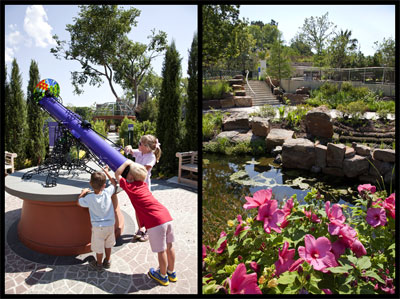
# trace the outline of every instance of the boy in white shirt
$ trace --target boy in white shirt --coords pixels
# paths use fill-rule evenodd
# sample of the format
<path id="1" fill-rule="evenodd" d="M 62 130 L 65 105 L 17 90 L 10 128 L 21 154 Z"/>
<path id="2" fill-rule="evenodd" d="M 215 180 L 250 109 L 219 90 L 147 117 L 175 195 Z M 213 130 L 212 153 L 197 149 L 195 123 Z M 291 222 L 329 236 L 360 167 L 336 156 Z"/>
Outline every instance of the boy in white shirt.
<path id="1" fill-rule="evenodd" d="M 96 253 L 96 260 L 92 260 L 89 264 L 90 267 L 100 272 L 105 268 L 110 268 L 111 249 L 115 244 L 115 235 L 114 230 L 115 218 L 114 209 L 111 197 L 116 192 L 116 183 L 115 179 L 111 177 L 106 168 L 103 169 L 103 170 L 111 182 L 110 186 L 106 188 L 106 176 L 101 172 L 95 172 L 91 175 L 90 184 L 93 189 L 94 193 L 91 193 L 89 188 L 83 189 L 78 199 L 78 204 L 82 207 L 89 208 L 89 212 L 91 220 L 92 228 L 91 247 L 92 251 Z M 103 248 L 105 251 L 105 258 L 103 262 Z"/>

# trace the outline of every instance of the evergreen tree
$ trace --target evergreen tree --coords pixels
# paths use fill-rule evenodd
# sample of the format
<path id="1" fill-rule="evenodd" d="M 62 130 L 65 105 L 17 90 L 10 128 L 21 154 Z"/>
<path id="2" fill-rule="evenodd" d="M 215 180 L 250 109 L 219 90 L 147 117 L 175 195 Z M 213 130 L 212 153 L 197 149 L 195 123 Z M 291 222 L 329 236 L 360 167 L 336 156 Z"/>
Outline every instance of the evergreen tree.
<path id="1" fill-rule="evenodd" d="M 268 75 L 279 80 L 283 78 L 289 78 L 291 74 L 291 70 L 290 59 L 288 49 L 284 47 L 280 39 L 275 41 L 271 49 L 270 57 L 268 61 L 268 65 L 267 72 L 268 70 Z"/>
<path id="2" fill-rule="evenodd" d="M 9 83 L 7 79 L 7 65 L 5 65 L 4 70 L 4 94 L 5 98 L 4 103 L 9 103 L 10 99 L 9 100 L 10 94 L 10 87 Z M 10 140 L 9 136 L 7 134 L 6 135 L 4 130 L 7 129 L 3 127 L 2 129 L 5 143 L 4 145 L 6 150 L 8 149 L 10 144 L 9 145 Z M 5 109 L 4 117 L 5 121 L 5 125 L 8 121 L 9 117 L 9 113 L 7 113 L 10 108 L 9 106 L 5 105 L 1 108 Z"/>
<path id="3" fill-rule="evenodd" d="M 156 134 L 161 144 L 162 154 L 160 161 L 160 166 L 161 170 L 168 174 L 176 172 L 177 164 L 177 159 L 175 155 L 178 150 L 178 146 L 180 137 L 180 88 L 181 66 L 181 59 L 176 49 L 175 43 L 173 40 L 166 52 L 162 70 L 162 82 L 159 101 L 159 111 L 157 119 Z"/>
<path id="4" fill-rule="evenodd" d="M 5 113 L 6 117 L 5 121 L 5 137 L 6 151 L 17 153 L 18 156 L 15 162 L 17 169 L 22 168 L 24 164 L 25 158 L 26 123 L 26 104 L 22 88 L 22 79 L 16 59 L 14 59 L 12 63 L 11 76 L 9 87 L 9 96 L 6 97 L 5 108 Z"/>
<path id="5" fill-rule="evenodd" d="M 46 152 L 45 140 L 45 136 L 43 131 L 44 121 L 44 112 L 33 98 L 33 92 L 35 87 L 40 81 L 40 77 L 37 63 L 32 59 L 29 72 L 30 77 L 27 89 L 27 124 L 28 124 L 26 144 L 26 158 L 32 161 L 32 165 L 37 165 L 41 163 L 44 159 Z"/>
<path id="6" fill-rule="evenodd" d="M 188 90 L 187 92 L 188 96 L 188 100 L 186 106 L 185 124 L 186 130 L 185 142 L 187 145 L 188 150 L 198 150 L 198 37 L 196 33 L 193 39 L 191 47 L 189 54 L 188 69 Z"/>

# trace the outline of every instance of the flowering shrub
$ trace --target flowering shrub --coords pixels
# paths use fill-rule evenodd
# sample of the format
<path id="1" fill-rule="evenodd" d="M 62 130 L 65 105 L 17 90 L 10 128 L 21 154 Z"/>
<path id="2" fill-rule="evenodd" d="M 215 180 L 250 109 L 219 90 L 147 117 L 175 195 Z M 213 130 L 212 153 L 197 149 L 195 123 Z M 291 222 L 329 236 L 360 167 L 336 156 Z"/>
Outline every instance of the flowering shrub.
<path id="1" fill-rule="evenodd" d="M 240 214 L 235 220 L 229 220 L 227 229 L 221 233 L 217 244 L 213 247 L 203 245 L 203 293 L 258 294 L 394 294 L 395 264 L 395 192 L 388 197 L 385 190 L 377 192 L 374 186 L 367 184 L 358 186 L 359 198 L 354 201 L 354 206 L 341 205 L 323 201 L 323 196 L 314 189 L 305 196 L 305 204 L 300 205 L 295 195 L 278 207 L 278 201 L 273 198 L 271 189 L 257 191 L 250 197 L 245 197 L 246 202 L 243 207 L 248 216 L 245 222 Z"/>

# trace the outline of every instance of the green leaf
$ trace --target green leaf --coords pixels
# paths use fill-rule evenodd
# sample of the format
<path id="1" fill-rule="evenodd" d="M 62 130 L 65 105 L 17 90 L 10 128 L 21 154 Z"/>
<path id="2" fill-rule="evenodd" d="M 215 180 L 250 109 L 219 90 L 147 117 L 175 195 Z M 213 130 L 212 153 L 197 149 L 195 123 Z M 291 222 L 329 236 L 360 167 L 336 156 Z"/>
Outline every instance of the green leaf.
<path id="1" fill-rule="evenodd" d="M 247 234 L 249 230 L 247 228 L 245 231 L 244 229 L 241 233 L 240 231 L 239 238 L 240 239 L 241 239 Z"/>
<path id="2" fill-rule="evenodd" d="M 248 238 L 243 241 L 243 246 L 245 246 L 247 244 L 252 242 L 254 240 L 252 238 Z"/>
<path id="3" fill-rule="evenodd" d="M 349 261 L 355 265 L 357 264 L 357 258 L 353 256 L 349 255 L 347 256 Z"/>
<path id="4" fill-rule="evenodd" d="M 348 266 L 343 266 L 341 267 L 331 267 L 326 269 L 330 271 L 330 272 L 338 274 L 339 273 L 348 273 L 349 269 Z M 352 268 L 351 266 L 350 268 Z"/>
<path id="5" fill-rule="evenodd" d="M 385 281 L 376 273 L 370 270 L 371 271 L 366 271 L 364 274 L 364 276 L 366 276 L 374 278 L 383 284 L 385 284 Z"/>
<path id="6" fill-rule="evenodd" d="M 226 273 L 224 269 L 221 269 L 217 271 L 217 274 L 222 275 L 220 274 L 225 274 Z"/>
<path id="7" fill-rule="evenodd" d="M 295 280 L 298 274 L 293 272 L 286 272 L 282 274 L 278 280 L 277 279 L 278 284 L 292 284 Z"/>
<path id="8" fill-rule="evenodd" d="M 228 253 L 229 257 L 230 257 L 236 248 L 237 245 L 235 244 L 231 244 L 233 245 L 229 245 L 227 246 L 228 250 Z"/>
<path id="9" fill-rule="evenodd" d="M 371 262 L 369 257 L 368 256 L 364 256 L 358 260 L 357 263 L 357 267 L 360 269 L 367 269 L 371 267 Z"/>
<path id="10" fill-rule="evenodd" d="M 226 240 L 227 236 L 225 236 L 223 237 L 218 240 L 216 248 L 219 248 L 224 241 Z"/>

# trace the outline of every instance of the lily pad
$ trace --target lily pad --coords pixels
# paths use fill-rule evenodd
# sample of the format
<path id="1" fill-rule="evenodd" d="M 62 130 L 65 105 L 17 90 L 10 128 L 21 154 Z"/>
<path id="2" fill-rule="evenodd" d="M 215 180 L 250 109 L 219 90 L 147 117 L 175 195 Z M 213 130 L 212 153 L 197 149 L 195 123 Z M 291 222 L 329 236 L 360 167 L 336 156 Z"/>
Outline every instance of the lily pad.
<path id="1" fill-rule="evenodd" d="M 243 178 L 249 175 L 248 174 L 245 170 L 239 170 L 239 171 L 234 173 L 230 176 L 230 180 L 233 181 L 237 181 L 241 178 Z"/>

